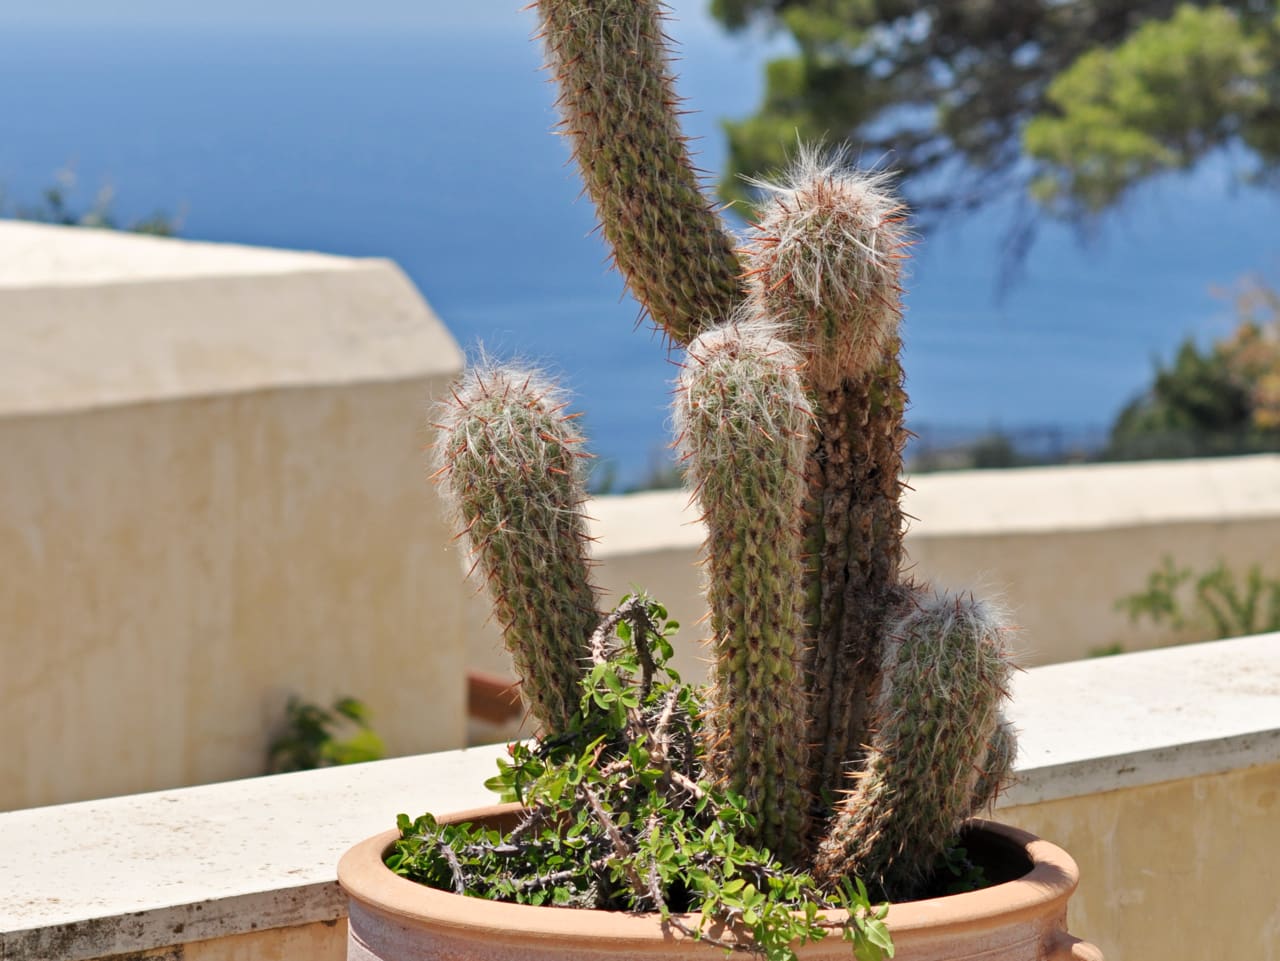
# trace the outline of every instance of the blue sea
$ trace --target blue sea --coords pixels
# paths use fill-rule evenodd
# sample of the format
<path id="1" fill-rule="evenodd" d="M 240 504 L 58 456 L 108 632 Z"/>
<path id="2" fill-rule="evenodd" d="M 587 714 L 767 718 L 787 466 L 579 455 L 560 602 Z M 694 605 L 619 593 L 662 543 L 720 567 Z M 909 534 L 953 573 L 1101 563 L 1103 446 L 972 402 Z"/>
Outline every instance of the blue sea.
<path id="1" fill-rule="evenodd" d="M 638 479 L 665 456 L 667 395 L 673 371 L 657 337 L 636 323 L 638 311 L 610 270 L 562 140 L 552 135 L 552 92 L 541 76 L 528 13 L 384 29 L 368 24 L 347 28 L 123 25 L 5 25 L 0 34 L 0 179 L 12 203 L 32 201 L 60 169 L 73 167 L 82 206 L 104 185 L 115 187 L 117 212 L 127 220 L 161 209 L 180 216 L 183 237 L 392 258 L 401 264 L 465 348 L 543 363 L 572 388 L 597 454 L 616 467 L 624 484 Z M 1168 356 L 1187 335 L 1205 339 L 1230 329 L 1229 305 L 1213 292 L 1249 272 L 1280 278 L 1280 195 L 1237 186 L 1224 159 L 1196 173 L 1155 182 L 1085 239 L 1065 227 L 1046 226 L 1013 287 L 999 284 L 1008 209 L 950 223 L 917 246 L 904 329 L 912 424 L 921 429 L 1056 426 L 1069 431 L 1103 427 L 1149 378 L 1154 359 Z M 726 37 L 690 2 L 670 30 L 682 47 L 682 83 L 703 168 L 719 172 L 725 155 L 718 122 L 750 112 L 761 94 L 762 68 L 778 39 Z"/>

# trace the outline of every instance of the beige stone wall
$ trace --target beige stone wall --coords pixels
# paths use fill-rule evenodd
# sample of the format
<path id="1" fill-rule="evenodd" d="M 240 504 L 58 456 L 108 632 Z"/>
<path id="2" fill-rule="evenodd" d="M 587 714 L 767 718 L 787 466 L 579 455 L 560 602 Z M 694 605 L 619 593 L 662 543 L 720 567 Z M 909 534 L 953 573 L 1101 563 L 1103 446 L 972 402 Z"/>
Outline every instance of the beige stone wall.
<path id="1" fill-rule="evenodd" d="M 0 811 L 249 776 L 265 770 L 267 745 L 290 693 L 323 704 L 347 694 L 365 701 L 392 755 L 452 748 L 464 742 L 465 661 L 459 592 L 454 588 L 456 568 L 424 464 L 425 409 L 462 364 L 456 344 L 393 264 L 14 225 L 0 228 L 0 375 L 0 730 Z"/>
<path id="2" fill-rule="evenodd" d="M 0 423 L 0 446 L 9 462 L 23 465 L 0 488 L 0 617 L 6 654 L 0 724 L 8 733 L 0 762 L 0 809 L 61 802 L 262 774 L 269 737 L 291 692 L 320 703 L 346 693 L 364 700 L 394 755 L 442 749 L 461 744 L 463 663 L 457 595 L 429 590 L 453 564 L 438 548 L 445 536 L 422 478 L 416 419 L 424 385 L 409 383 L 241 394 Z"/>
<path id="3" fill-rule="evenodd" d="M 915 518 L 905 542 L 913 577 L 936 585 L 1002 600 L 1020 629 L 1015 640 L 1026 666 L 1077 660 L 1113 643 L 1134 651 L 1209 637 L 1205 629 L 1176 632 L 1132 621 L 1114 607 L 1118 597 L 1140 591 L 1166 555 L 1201 572 L 1223 557 L 1239 573 L 1255 562 L 1276 578 L 1280 571 L 1280 455 L 1209 460 L 934 474 L 912 478 L 904 509 Z M 597 579 L 607 604 L 639 584 L 663 601 L 683 626 L 677 641 L 677 663 L 694 677 L 703 669 L 701 572 L 696 565 L 702 531 L 683 491 L 597 498 L 587 509 L 595 520 Z M 511 671 L 483 597 L 474 597 L 467 606 L 470 663 L 496 671 Z"/>
<path id="4" fill-rule="evenodd" d="M 1009 607 L 1019 630 L 1015 640 L 1024 665 L 1050 664 L 1087 657 L 1095 650 L 1118 645 L 1127 653 L 1212 637 L 1208 623 L 1181 630 L 1157 626 L 1145 617 L 1136 623 L 1114 605 L 1119 598 L 1144 590 L 1150 573 L 1160 567 L 1166 555 L 1202 574 L 1221 557 L 1240 575 L 1252 564 L 1261 564 L 1274 578 L 1280 576 L 1280 514 L 1257 519 L 1186 521 L 1109 527 L 1105 529 L 1006 533 L 999 532 L 929 535 L 925 530 L 908 538 L 908 550 L 919 574 L 938 584 L 970 589 L 981 596 L 996 597 Z M 1280 460 L 1275 479 L 1280 489 Z"/>
<path id="5" fill-rule="evenodd" d="M 276 928 L 188 943 L 121 955 L 103 956 L 99 961 L 345 961 L 347 954 L 347 924 L 345 918 L 326 922 L 318 922 L 292 927 Z"/>
<path id="6" fill-rule="evenodd" d="M 1225 773 L 1000 810 L 996 817 L 1049 839 L 1068 850 L 1080 866 L 1082 881 L 1068 911 L 1070 931 L 1099 945 L 1108 961 L 1200 961 L 1204 959 L 1245 959 L 1263 961 L 1280 960 L 1280 764 L 1272 763 Z"/>

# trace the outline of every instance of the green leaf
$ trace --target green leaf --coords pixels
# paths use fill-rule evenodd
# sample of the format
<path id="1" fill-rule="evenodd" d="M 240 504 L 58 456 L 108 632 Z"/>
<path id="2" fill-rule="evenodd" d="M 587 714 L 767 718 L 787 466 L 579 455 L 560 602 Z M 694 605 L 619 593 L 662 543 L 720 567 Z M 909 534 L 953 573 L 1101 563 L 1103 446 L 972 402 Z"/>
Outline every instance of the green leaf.
<path id="1" fill-rule="evenodd" d="M 486 785 L 505 794 L 517 794 L 538 813 L 513 838 L 479 825 L 439 825 L 429 816 L 396 822 L 414 833 L 397 844 L 387 862 L 401 876 L 450 891 L 454 884 L 452 862 L 460 864 L 470 895 L 523 903 L 564 906 L 605 905 L 613 909 L 670 911 L 678 894 L 680 909 L 699 913 L 701 926 L 736 920 L 752 931 L 762 956 L 794 961 L 791 944 L 826 935 L 816 918 L 826 900 L 811 879 L 793 874 L 767 852 L 742 841 L 751 822 L 744 799 L 707 782 L 700 798 L 678 788 L 655 761 L 654 742 L 644 728 L 662 714 L 673 694 L 678 708 L 668 719 L 668 744 L 696 743 L 705 712 L 698 689 L 656 674 L 648 692 L 639 688 L 636 657 L 623 643 L 612 660 L 585 673 L 587 711 L 569 729 L 541 742 L 514 745 Z M 667 902 L 653 906 L 647 886 L 651 873 Z M 635 877 L 646 878 L 643 892 L 633 889 Z M 692 777 L 702 773 L 694 765 L 682 768 Z M 616 850 L 619 835 L 627 852 Z"/>
<path id="2" fill-rule="evenodd" d="M 868 940 L 875 945 L 888 953 L 889 957 L 893 956 L 894 947 L 888 927 L 882 920 L 867 920 L 863 926 L 863 930 Z"/>

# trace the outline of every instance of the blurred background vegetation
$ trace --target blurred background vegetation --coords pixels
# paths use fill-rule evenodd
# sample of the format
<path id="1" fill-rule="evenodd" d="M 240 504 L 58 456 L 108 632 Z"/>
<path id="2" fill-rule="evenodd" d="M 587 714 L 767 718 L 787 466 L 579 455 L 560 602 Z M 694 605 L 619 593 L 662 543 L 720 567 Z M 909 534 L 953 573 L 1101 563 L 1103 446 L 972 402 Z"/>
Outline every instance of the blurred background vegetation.
<path id="1" fill-rule="evenodd" d="M 1104 214 L 1118 214 L 1134 188 L 1152 177 L 1209 162 L 1226 165 L 1239 182 L 1280 188 L 1280 4 L 1270 0 L 1209 3 L 1097 0 L 1027 3 L 992 0 L 712 0 L 713 14 L 732 31 L 758 26 L 790 36 L 792 52 L 768 63 L 765 96 L 755 115 L 725 123 L 730 159 L 719 188 L 724 199 L 751 204 L 751 180 L 780 170 L 795 140 L 857 143 L 863 163 L 878 162 L 901 172 L 902 188 L 926 231 L 948 216 L 1012 210 L 1005 236 L 1006 266 L 1013 276 L 1045 219 L 1063 220 L 1088 232 Z M 1013 466 L 1079 460 L 1210 456 L 1280 450 L 1280 294 L 1262 278 L 1250 277 L 1226 294 L 1234 306 L 1235 331 L 1205 347 L 1189 339 L 1173 358 L 1157 360 L 1150 386 L 1120 412 L 1106 437 L 1053 428 L 948 440 L 923 431 L 909 453 L 912 469 Z"/>
<path id="2" fill-rule="evenodd" d="M 1164 171 L 1189 169 L 1214 154 L 1228 156 L 1241 179 L 1275 181 L 1280 170 L 1280 7 L 1272 0 L 1240 0 L 1228 3 L 1092 0 L 1037 3 L 996 0 L 712 0 L 713 14 L 731 30 L 758 24 L 789 34 L 796 52 L 768 63 L 765 99 L 754 116 L 726 123 L 731 155 L 721 189 L 726 198 L 749 199 L 750 188 L 741 178 L 779 169 L 796 138 L 857 143 L 864 162 L 889 158 L 913 207 L 926 217 L 978 209 L 1014 196 L 1025 201 L 1015 239 L 1025 243 L 1037 217 L 1050 216 L 1080 221 L 1114 207 L 1141 181 Z"/>
<path id="3" fill-rule="evenodd" d="M 158 236 L 175 236 L 180 228 L 180 217 L 158 210 L 147 217 L 121 222 L 114 212 L 115 189 L 107 183 L 101 186 L 89 202 L 82 201 L 77 192 L 77 177 L 73 167 L 66 167 L 56 173 L 34 201 L 16 201 L 11 205 L 4 191 L 0 189 L 0 218 L 6 218 L 59 225 L 121 230 Z"/>

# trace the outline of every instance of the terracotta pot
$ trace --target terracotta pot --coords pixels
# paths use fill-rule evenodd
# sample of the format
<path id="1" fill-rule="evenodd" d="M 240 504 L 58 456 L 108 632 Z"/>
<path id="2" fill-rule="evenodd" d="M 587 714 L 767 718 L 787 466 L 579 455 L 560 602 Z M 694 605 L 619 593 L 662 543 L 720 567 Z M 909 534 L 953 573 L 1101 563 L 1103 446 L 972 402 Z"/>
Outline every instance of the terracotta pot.
<path id="1" fill-rule="evenodd" d="M 350 898 L 348 961 L 607 961 L 711 961 L 725 958 L 724 949 L 694 941 L 663 925 L 656 916 L 511 904 L 466 897 L 422 886 L 393 874 L 382 862 L 399 833 L 393 829 L 360 843 L 344 855 L 338 867 L 339 882 Z M 892 906 L 887 918 L 900 961 L 1103 961 L 1098 949 L 1065 933 L 1066 902 L 1078 883 L 1077 865 L 1063 849 L 1023 831 L 987 821 L 973 821 L 965 843 L 996 869 L 996 874 L 1012 878 L 974 892 Z M 799 949 L 803 961 L 850 961 L 853 951 L 837 935 Z M 513 823 L 520 809 L 514 804 L 457 813 L 441 821 L 487 820 L 500 825 Z"/>

